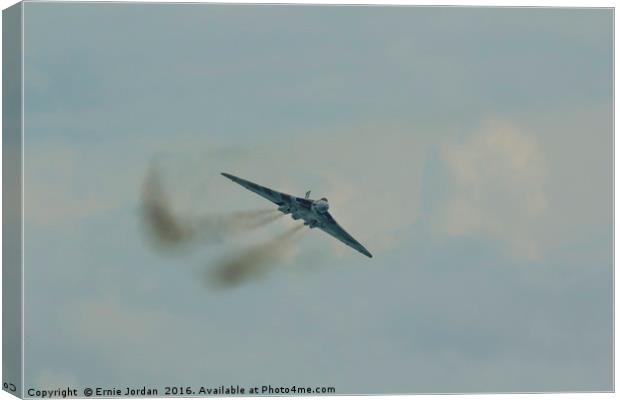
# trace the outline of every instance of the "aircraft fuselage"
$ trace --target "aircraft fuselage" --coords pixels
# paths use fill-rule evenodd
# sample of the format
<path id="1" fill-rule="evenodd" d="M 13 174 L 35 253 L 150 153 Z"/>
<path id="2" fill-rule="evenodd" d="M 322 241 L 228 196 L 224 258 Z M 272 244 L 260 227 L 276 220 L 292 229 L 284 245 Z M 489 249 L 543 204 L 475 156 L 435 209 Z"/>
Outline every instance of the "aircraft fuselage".
<path id="1" fill-rule="evenodd" d="M 299 201 L 295 198 L 292 198 L 290 203 L 278 207 L 278 210 L 285 214 L 290 214 L 293 220 L 303 219 L 305 225 L 310 228 L 321 227 L 321 216 L 330 208 L 327 199 L 323 198 L 318 200 L 302 199 L 304 201 Z"/>

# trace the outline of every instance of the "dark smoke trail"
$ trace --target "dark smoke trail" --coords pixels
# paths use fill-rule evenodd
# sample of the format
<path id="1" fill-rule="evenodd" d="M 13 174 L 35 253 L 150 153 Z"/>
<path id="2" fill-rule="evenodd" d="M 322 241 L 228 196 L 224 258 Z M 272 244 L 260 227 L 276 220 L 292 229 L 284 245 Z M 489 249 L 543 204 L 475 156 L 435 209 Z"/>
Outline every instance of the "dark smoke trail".
<path id="1" fill-rule="evenodd" d="M 260 244 L 243 251 L 239 254 L 233 255 L 219 262 L 209 274 L 211 281 L 215 286 L 225 288 L 236 286 L 244 282 L 259 278 L 265 275 L 269 268 L 282 261 L 287 252 L 291 250 L 293 244 L 302 237 L 297 234 L 303 228 L 303 224 L 289 229 L 270 241 Z"/>
<path id="2" fill-rule="evenodd" d="M 144 222 L 148 232 L 155 244 L 168 249 L 174 248 L 194 242 L 199 242 L 205 244 L 219 242 L 228 238 L 263 226 L 275 220 L 283 215 L 275 209 L 235 212 L 227 214 L 204 216 L 192 218 L 182 218 L 174 214 L 168 198 L 162 187 L 159 175 L 155 169 L 151 168 L 146 177 L 143 187 L 142 197 Z"/>
<path id="3" fill-rule="evenodd" d="M 144 221 L 147 228 L 153 239 L 162 245 L 173 245 L 184 241 L 193 236 L 194 232 L 187 224 L 181 222 L 177 217 L 173 215 L 168 199 L 162 188 L 159 176 L 153 167 L 147 174 L 143 187 L 142 198 L 143 203 Z"/>
<path id="4" fill-rule="evenodd" d="M 244 211 L 218 215 L 213 215 L 197 219 L 195 223 L 196 236 L 205 241 L 215 242 L 223 240 L 228 237 L 240 234 L 263 226 L 284 215 L 275 209 L 267 209 L 265 210 Z"/>

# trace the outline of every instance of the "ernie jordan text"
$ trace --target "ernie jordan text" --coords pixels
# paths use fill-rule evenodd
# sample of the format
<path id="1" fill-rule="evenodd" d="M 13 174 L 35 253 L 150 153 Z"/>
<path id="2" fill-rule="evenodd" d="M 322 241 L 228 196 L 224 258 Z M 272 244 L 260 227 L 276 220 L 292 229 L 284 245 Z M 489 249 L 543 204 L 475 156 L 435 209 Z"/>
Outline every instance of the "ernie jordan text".
<path id="1" fill-rule="evenodd" d="M 101 388 L 99 387 L 95 388 L 94 395 L 97 396 L 155 396 L 158 394 L 158 390 L 153 388 L 148 388 L 144 387 L 139 388 L 135 388 L 127 387 L 123 389 L 115 388 Z"/>

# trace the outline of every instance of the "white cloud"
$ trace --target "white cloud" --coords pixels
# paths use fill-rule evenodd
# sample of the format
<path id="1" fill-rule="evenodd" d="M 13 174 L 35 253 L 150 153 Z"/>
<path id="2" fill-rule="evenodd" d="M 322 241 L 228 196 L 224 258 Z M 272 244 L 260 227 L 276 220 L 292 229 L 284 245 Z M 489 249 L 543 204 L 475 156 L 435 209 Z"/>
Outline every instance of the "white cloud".
<path id="1" fill-rule="evenodd" d="M 484 123 L 481 130 L 461 142 L 446 142 L 442 148 L 442 156 L 450 176 L 450 188 L 445 200 L 439 210 L 435 228 L 441 233 L 452 235 L 464 235 L 481 233 L 505 242 L 511 252 L 534 259 L 539 253 L 536 237 L 541 218 L 545 217 L 548 204 L 545 186 L 547 175 L 547 167 L 545 157 L 536 138 L 505 121 L 491 120 Z"/>

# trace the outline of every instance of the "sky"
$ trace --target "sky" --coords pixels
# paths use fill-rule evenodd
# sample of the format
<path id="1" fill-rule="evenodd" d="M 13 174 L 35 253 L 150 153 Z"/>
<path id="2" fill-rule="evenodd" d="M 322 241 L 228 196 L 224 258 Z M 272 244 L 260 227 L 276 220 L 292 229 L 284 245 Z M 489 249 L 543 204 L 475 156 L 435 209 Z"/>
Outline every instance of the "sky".
<path id="1" fill-rule="evenodd" d="M 262 385 L 335 386 L 337 394 L 580 391 L 612 391 L 612 109 L 612 9 L 590 9 L 158 4 L 24 4 L 25 137 L 24 142 L 25 387 L 160 385 Z M 269 260 L 263 275 L 231 287 L 214 287 L 208 282 L 216 266 L 297 226 L 285 216 L 242 236 L 170 250 L 155 246 L 145 227 L 142 192 L 147 173 L 156 164 L 174 214 L 190 220 L 270 207 L 269 203 L 218 175 L 225 171 L 287 193 L 329 198 L 332 216 L 375 255 L 370 260 L 319 231 L 304 231 L 283 253 Z"/>

